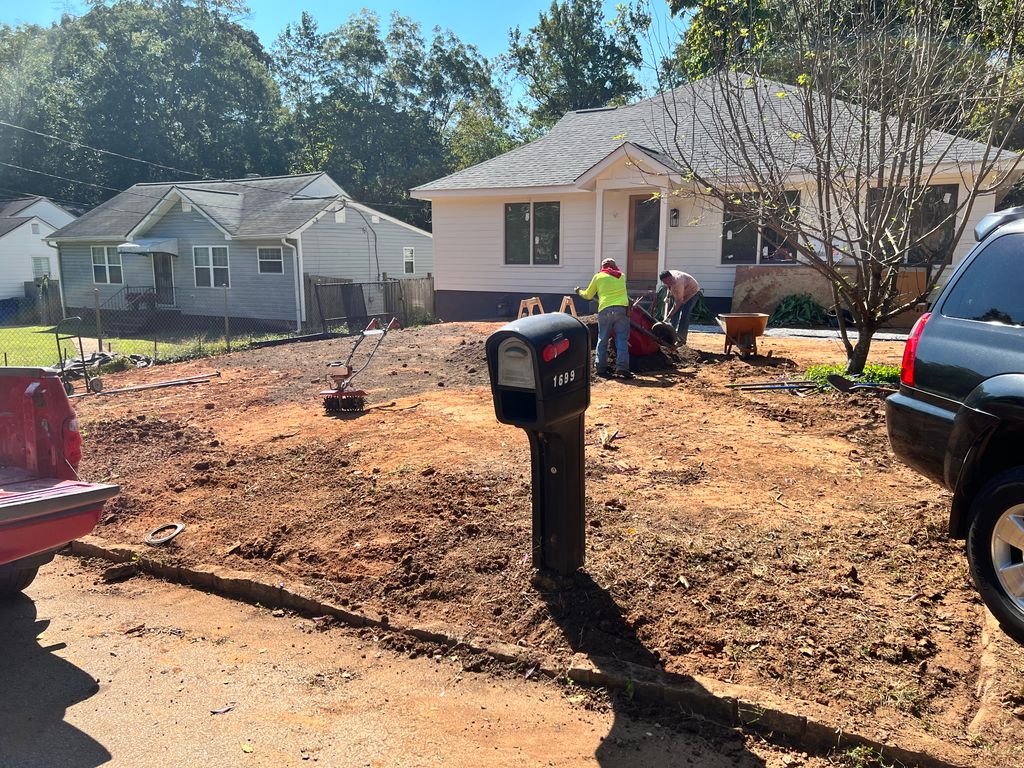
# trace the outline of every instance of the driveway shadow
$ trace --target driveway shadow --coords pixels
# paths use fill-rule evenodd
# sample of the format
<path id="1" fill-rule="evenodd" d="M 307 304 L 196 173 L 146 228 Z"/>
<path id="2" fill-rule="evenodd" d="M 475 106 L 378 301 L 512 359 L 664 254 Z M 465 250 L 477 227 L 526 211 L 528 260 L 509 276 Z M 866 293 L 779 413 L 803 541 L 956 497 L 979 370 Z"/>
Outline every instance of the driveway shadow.
<path id="1" fill-rule="evenodd" d="M 742 734 L 704 719 L 698 713 L 684 712 L 666 705 L 634 700 L 633 692 L 609 691 L 614 717 L 613 725 L 594 754 L 598 764 L 606 768 L 669 768 L 684 764 L 718 767 L 765 768 L 764 760 L 746 749 Z M 547 589 L 538 582 L 538 590 L 547 605 L 551 618 L 560 628 L 573 652 L 587 654 L 600 671 L 606 662 L 610 667 L 617 662 L 628 662 L 660 670 L 661 662 L 657 655 L 646 647 L 609 592 L 581 570 L 560 589 Z M 620 674 L 621 668 L 609 668 L 609 672 Z"/>
<path id="2" fill-rule="evenodd" d="M 45 636 L 40 642 L 39 637 L 49 625 L 49 620 L 36 620 L 36 605 L 28 596 L 20 595 L 9 601 L 0 601 L 0 767 L 15 768 L 94 768 L 108 762 L 112 756 L 102 745 L 64 720 L 66 709 L 95 695 L 100 689 L 92 676 L 53 653 L 65 645 L 45 646 Z"/>

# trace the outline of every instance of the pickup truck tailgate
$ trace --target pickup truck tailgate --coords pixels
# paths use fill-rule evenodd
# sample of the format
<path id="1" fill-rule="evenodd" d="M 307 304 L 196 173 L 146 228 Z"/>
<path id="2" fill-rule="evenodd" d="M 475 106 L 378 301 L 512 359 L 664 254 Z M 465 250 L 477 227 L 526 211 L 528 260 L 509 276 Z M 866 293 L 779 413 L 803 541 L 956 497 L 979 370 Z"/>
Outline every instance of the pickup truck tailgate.
<path id="1" fill-rule="evenodd" d="M 104 503 L 119 492 L 118 486 L 52 478 L 38 478 L 17 467 L 0 467 L 0 565 L 47 550 L 51 550 L 90 532 L 98 522 Z"/>

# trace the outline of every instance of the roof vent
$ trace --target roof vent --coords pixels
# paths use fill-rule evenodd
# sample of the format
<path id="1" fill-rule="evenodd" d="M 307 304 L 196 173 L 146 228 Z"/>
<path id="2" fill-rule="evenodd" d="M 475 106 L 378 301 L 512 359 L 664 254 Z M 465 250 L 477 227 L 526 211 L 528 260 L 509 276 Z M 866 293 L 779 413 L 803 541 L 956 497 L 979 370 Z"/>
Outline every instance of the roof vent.
<path id="1" fill-rule="evenodd" d="M 610 111 L 614 111 L 618 108 L 610 105 L 605 107 L 590 108 L 575 110 L 575 114 L 581 114 L 599 112 Z"/>
<path id="2" fill-rule="evenodd" d="M 258 173 L 247 173 L 245 177 L 245 178 L 250 179 L 256 179 L 261 177 Z"/>
<path id="3" fill-rule="evenodd" d="M 980 242 L 1001 227 L 1014 221 L 1024 219 L 1024 206 L 1019 206 L 988 214 L 976 225 L 974 233 L 976 241 Z"/>

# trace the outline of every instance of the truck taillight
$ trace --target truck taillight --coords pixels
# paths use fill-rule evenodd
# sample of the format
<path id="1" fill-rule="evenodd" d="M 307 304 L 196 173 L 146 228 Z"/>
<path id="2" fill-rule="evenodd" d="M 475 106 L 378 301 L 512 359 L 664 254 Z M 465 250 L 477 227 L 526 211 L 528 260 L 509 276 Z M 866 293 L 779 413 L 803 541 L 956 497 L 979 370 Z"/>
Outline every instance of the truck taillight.
<path id="1" fill-rule="evenodd" d="M 63 428 L 63 447 L 64 457 L 73 468 L 77 469 L 82 457 L 82 441 L 78 419 L 73 417 L 65 420 Z"/>
<path id="2" fill-rule="evenodd" d="M 925 312 L 915 323 L 908 338 L 906 343 L 902 360 L 900 379 L 903 384 L 912 387 L 914 386 L 914 370 L 918 344 L 924 328 L 931 314 L 930 312 Z"/>

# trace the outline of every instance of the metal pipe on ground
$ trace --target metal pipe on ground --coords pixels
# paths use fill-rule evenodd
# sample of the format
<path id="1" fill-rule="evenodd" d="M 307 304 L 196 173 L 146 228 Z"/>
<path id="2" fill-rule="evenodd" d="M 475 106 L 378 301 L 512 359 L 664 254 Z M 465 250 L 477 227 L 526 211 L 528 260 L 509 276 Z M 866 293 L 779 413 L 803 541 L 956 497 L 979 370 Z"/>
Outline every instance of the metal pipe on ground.
<path id="1" fill-rule="evenodd" d="M 221 373 L 218 371 L 213 373 L 200 375 L 181 379 L 164 381 L 105 391 L 98 394 L 107 395 L 161 388 L 207 383 L 213 378 L 221 377 Z"/>

